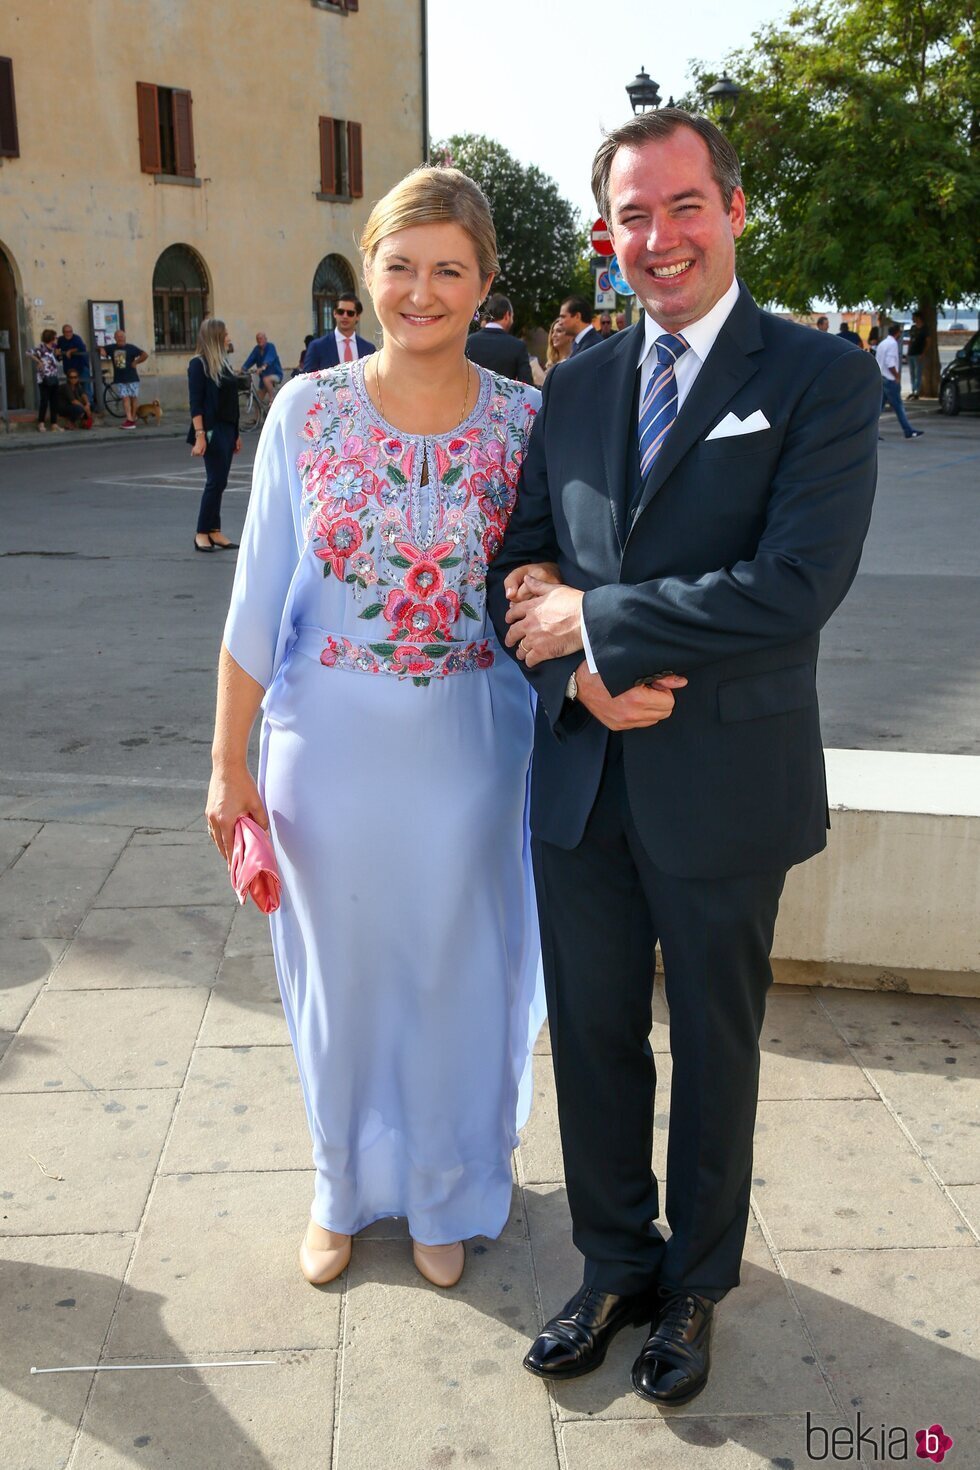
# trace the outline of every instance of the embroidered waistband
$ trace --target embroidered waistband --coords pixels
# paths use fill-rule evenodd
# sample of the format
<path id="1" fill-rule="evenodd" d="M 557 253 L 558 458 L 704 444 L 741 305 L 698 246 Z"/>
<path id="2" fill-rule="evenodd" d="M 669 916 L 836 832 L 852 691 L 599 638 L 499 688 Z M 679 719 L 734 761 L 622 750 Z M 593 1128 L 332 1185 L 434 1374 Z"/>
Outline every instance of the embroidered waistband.
<path id="1" fill-rule="evenodd" d="M 467 643 L 448 641 L 417 643 L 402 641 L 363 641 L 332 633 L 318 627 L 302 626 L 297 631 L 296 649 L 308 656 L 315 658 L 325 667 L 413 680 L 416 685 L 425 686 L 434 679 L 491 668 L 496 658 L 493 643 L 487 639 Z"/>

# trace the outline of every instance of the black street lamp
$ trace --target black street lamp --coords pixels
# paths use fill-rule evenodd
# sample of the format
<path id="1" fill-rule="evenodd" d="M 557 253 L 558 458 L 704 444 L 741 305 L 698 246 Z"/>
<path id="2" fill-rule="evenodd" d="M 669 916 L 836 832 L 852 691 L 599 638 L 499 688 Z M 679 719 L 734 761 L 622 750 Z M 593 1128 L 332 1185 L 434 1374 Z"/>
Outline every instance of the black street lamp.
<path id="1" fill-rule="evenodd" d="M 657 83 L 652 80 L 642 66 L 636 77 L 626 88 L 633 113 L 638 114 L 658 108 L 662 100 L 659 91 Z"/>
<path id="2" fill-rule="evenodd" d="M 706 92 L 718 123 L 724 126 L 733 120 L 738 100 L 742 92 L 742 88 L 725 74 Z"/>

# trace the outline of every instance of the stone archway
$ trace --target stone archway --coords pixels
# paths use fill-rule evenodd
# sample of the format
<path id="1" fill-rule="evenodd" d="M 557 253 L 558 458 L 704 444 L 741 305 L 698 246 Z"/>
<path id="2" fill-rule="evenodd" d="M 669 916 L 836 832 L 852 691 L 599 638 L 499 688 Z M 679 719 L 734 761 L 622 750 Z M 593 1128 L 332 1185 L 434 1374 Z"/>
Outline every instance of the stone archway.
<path id="1" fill-rule="evenodd" d="M 312 291 L 313 307 L 313 330 L 316 338 L 334 329 L 333 308 L 339 295 L 345 293 L 356 293 L 356 280 L 352 268 L 344 257 L 335 253 L 324 256 L 319 263 L 314 274 Z"/>
<path id="2" fill-rule="evenodd" d="M 152 284 L 154 325 L 154 344 L 156 352 L 167 351 L 194 352 L 201 322 L 209 315 L 209 288 L 207 268 L 196 251 L 184 244 L 173 244 L 161 253 L 155 265 Z"/>
<path id="3" fill-rule="evenodd" d="M 22 325 L 23 317 L 21 296 L 16 268 L 12 256 L 0 241 L 0 333 L 6 333 L 9 345 L 4 351 L 8 400 L 10 408 L 24 408 L 26 404 L 25 361 L 24 353 L 29 345 L 23 338 Z"/>

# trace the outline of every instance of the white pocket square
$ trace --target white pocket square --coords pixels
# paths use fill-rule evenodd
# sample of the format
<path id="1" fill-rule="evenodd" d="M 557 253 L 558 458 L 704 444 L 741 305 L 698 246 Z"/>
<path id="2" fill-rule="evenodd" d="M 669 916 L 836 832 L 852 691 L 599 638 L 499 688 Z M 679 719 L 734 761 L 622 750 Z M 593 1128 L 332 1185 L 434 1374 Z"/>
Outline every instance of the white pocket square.
<path id="1" fill-rule="evenodd" d="M 756 410 L 745 419 L 741 421 L 734 413 L 729 412 L 726 416 L 706 437 L 705 442 L 718 439 L 757 432 L 771 427 L 764 413 L 760 410 Z"/>

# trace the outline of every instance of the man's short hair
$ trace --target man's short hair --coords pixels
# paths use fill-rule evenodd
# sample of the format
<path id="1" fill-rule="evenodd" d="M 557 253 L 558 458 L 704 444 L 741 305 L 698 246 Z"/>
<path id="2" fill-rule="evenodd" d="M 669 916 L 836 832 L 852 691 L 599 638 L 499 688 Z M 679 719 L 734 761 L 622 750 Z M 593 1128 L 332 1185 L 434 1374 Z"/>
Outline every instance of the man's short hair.
<path id="1" fill-rule="evenodd" d="M 342 292 L 337 296 L 336 305 L 338 305 L 342 302 L 349 302 L 353 304 L 358 315 L 363 314 L 363 305 L 357 296 L 352 292 Z"/>
<path id="2" fill-rule="evenodd" d="M 569 314 L 578 316 L 584 321 L 590 323 L 593 315 L 593 305 L 583 296 L 574 294 L 567 297 L 562 301 L 561 306 L 568 309 Z"/>
<path id="3" fill-rule="evenodd" d="M 829 327 L 829 322 L 828 318 L 824 315 L 819 315 L 816 320 L 816 324 L 819 328 L 820 323 L 826 323 Z"/>
<path id="4" fill-rule="evenodd" d="M 889 323 L 886 330 L 888 335 L 898 335 L 903 329 L 903 324 L 900 322 L 894 321 Z"/>
<path id="5" fill-rule="evenodd" d="M 676 107 L 668 107 L 636 116 L 607 134 L 596 152 L 592 170 L 592 188 L 601 216 L 607 220 L 610 205 L 608 187 L 613 158 L 621 147 L 640 147 L 651 141 L 661 141 L 669 137 L 680 127 L 687 127 L 699 135 L 707 146 L 711 161 L 712 175 L 719 188 L 726 211 L 730 208 L 734 191 L 742 186 L 739 160 L 734 148 L 723 132 L 707 118 Z"/>
<path id="6" fill-rule="evenodd" d="M 513 306 L 511 300 L 501 293 L 493 293 L 487 297 L 483 310 L 484 319 L 490 322 L 500 322 L 509 314 L 513 314 Z"/>

